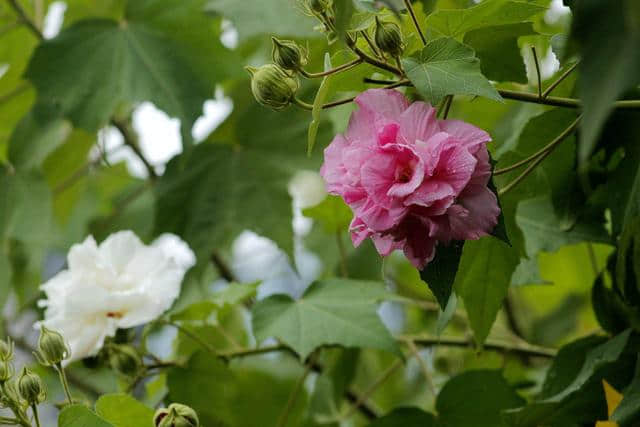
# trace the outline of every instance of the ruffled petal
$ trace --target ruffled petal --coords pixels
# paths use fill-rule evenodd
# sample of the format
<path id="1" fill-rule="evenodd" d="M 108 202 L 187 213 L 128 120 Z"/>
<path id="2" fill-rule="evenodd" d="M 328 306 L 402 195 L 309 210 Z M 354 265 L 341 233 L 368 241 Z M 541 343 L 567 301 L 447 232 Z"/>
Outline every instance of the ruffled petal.
<path id="1" fill-rule="evenodd" d="M 414 102 L 402 113 L 399 119 L 401 137 L 404 143 L 411 145 L 416 143 L 416 141 L 426 141 L 441 130 L 436 115 L 436 110 L 430 105 L 423 102 Z"/>
<path id="2" fill-rule="evenodd" d="M 388 89 L 369 89 L 355 98 L 355 101 L 361 109 L 370 111 L 383 117 L 388 120 L 397 122 L 400 118 L 401 114 L 409 107 L 409 103 L 404 95 L 396 90 Z"/>
<path id="3" fill-rule="evenodd" d="M 441 129 L 454 137 L 473 154 L 475 154 L 476 150 L 481 146 L 492 140 L 490 135 L 485 131 L 470 124 L 459 120 L 449 119 L 451 120 L 441 120 L 440 125 Z"/>

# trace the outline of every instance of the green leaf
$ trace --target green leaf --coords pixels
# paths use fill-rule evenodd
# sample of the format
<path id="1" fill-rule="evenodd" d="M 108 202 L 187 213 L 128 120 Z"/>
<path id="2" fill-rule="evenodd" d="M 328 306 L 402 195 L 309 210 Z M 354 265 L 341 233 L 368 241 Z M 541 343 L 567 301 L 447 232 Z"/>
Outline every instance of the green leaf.
<path id="1" fill-rule="evenodd" d="M 628 318 L 627 319 L 629 309 L 623 302 L 619 294 L 605 286 L 603 276 L 599 275 L 592 288 L 591 299 L 595 316 L 602 328 L 609 333 L 619 333 L 630 326 Z"/>
<path id="2" fill-rule="evenodd" d="M 425 268 L 420 271 L 420 277 L 429 287 L 439 304 L 442 310 L 445 310 L 451 294 L 458 269 L 463 250 L 463 242 L 457 241 L 453 241 L 448 246 L 440 245 L 436 248 L 436 253 L 434 258 Z"/>
<path id="3" fill-rule="evenodd" d="M 640 305 L 640 218 L 636 218 L 628 224 L 620 237 L 615 268 L 615 280 L 619 293 L 624 296 L 625 300 L 632 305 Z"/>
<path id="4" fill-rule="evenodd" d="M 622 400 L 611 416 L 611 420 L 617 422 L 622 427 L 637 425 L 640 420 L 640 356 L 636 363 L 635 374 L 632 382 L 627 389 L 624 390 Z"/>
<path id="5" fill-rule="evenodd" d="M 437 426 L 435 417 L 433 415 L 418 408 L 412 407 L 402 407 L 394 409 L 394 410 L 382 417 L 377 419 L 368 426 L 371 427 L 395 427 L 399 426 L 406 427 L 433 427 Z"/>
<path id="6" fill-rule="evenodd" d="M 36 86 L 39 100 L 57 104 L 74 125 L 92 132 L 107 124 L 110 118 L 122 104 L 132 104 L 149 100 L 169 115 L 181 119 L 183 141 L 188 142 L 191 138 L 191 127 L 202 112 L 202 104 L 213 95 L 216 82 L 225 76 L 230 57 L 218 40 L 218 35 L 208 18 L 198 12 L 203 4 L 200 0 L 173 0 L 167 1 L 146 0 L 129 2 L 125 16 L 121 21 L 106 19 L 82 20 L 65 29 L 56 38 L 43 41 L 36 49 L 25 75 Z M 196 50 L 191 43 L 196 41 L 202 42 Z"/>
<path id="7" fill-rule="evenodd" d="M 439 425 L 450 427 L 499 427 L 505 425 L 501 417 L 501 411 L 522 405 L 524 401 L 509 385 L 499 371 L 487 370 L 478 370 L 476 371 L 469 371 L 454 377 L 445 384 L 438 396 L 436 402 L 436 408 L 439 415 Z"/>
<path id="8" fill-rule="evenodd" d="M 302 210 L 303 215 L 318 221 L 326 232 L 333 234 L 347 229 L 353 215 L 351 210 L 339 196 L 328 195 L 320 204 Z"/>
<path id="9" fill-rule="evenodd" d="M 206 11 L 219 13 L 231 20 L 237 28 L 241 40 L 246 40 L 257 35 L 272 34 L 275 30 L 281 37 L 297 37 L 301 38 L 320 37 L 321 33 L 313 30 L 317 22 L 311 17 L 303 13 L 303 8 L 287 0 L 253 1 L 221 0 L 210 0 L 206 5 Z"/>
<path id="10" fill-rule="evenodd" d="M 614 364 L 619 372 L 624 373 L 623 365 L 619 360 L 628 344 L 631 330 L 628 330 L 588 351 L 583 364 L 577 374 L 567 386 L 561 390 L 556 390 L 556 394 L 534 402 L 524 407 L 512 410 L 506 412 L 506 418 L 511 426 L 530 427 L 547 424 L 551 420 L 558 420 L 563 411 L 571 411 L 572 405 L 574 411 L 579 407 L 582 415 L 581 421 L 587 422 L 598 416 L 599 408 L 592 403 L 595 397 L 597 402 L 602 400 L 598 395 L 594 396 L 594 390 L 601 390 L 601 380 L 607 367 Z M 606 377 L 608 381 L 613 379 L 611 374 Z M 577 362 L 574 358 L 573 363 Z"/>
<path id="11" fill-rule="evenodd" d="M 495 238 L 488 236 L 475 241 L 469 241 L 465 243 L 459 267 L 454 286 L 457 294 L 463 299 L 469 318 L 469 322 L 474 334 L 476 343 L 481 346 L 487 337 L 509 288 L 511 277 L 519 261 L 516 251 L 505 243 Z"/>
<path id="12" fill-rule="evenodd" d="M 531 23 L 515 23 L 517 24 L 490 26 L 467 32 L 464 37 L 464 43 L 474 49 L 477 56 L 480 60 L 481 71 L 488 79 L 498 81 L 510 81 L 522 83 L 528 83 L 525 66 L 518 44 L 518 38 L 522 36 L 536 34 Z"/>
<path id="13" fill-rule="evenodd" d="M 401 60 L 408 77 L 421 95 L 433 104 L 437 104 L 445 95 L 458 95 L 458 94 L 483 96 L 494 100 L 501 101 L 501 96 L 491 84 L 482 74 L 480 70 L 480 63 L 473 49 L 458 42 L 454 38 L 443 37 L 428 43 L 421 52 L 414 56 Z"/>
<path id="14" fill-rule="evenodd" d="M 257 303 L 252 309 L 254 334 L 259 342 L 271 337 L 276 337 L 290 346 L 304 359 L 319 346 L 336 344 L 348 347 L 376 348 L 399 354 L 399 350 L 394 340 L 377 315 L 377 302 L 388 295 L 381 283 L 341 279 L 327 279 L 313 283 L 302 297 L 296 300 L 284 295 L 275 295 Z"/>
<path id="15" fill-rule="evenodd" d="M 526 236 L 525 242 L 526 252 L 529 256 L 534 256 L 540 251 L 554 252 L 562 246 L 586 241 L 591 242 L 601 242 L 606 243 L 611 240 L 601 224 L 585 222 L 579 222 L 569 229 L 564 228 L 560 219 L 554 211 L 552 203 L 548 195 L 522 201 L 518 205 L 516 213 L 516 222 Z"/>
<path id="16" fill-rule="evenodd" d="M 613 109 L 613 102 L 623 95 L 625 91 L 637 86 L 640 82 L 640 75 L 637 71 L 640 67 L 640 26 L 638 18 L 640 14 L 636 2 L 626 1 L 610 2 L 597 0 L 579 1 L 573 8 L 573 16 L 570 40 L 573 46 L 578 46 L 581 54 L 579 90 L 580 97 L 583 102 L 583 119 L 581 123 L 581 137 L 578 154 L 580 162 L 584 164 L 593 151 L 605 121 Z"/>
<path id="17" fill-rule="evenodd" d="M 465 9 L 437 10 L 428 17 L 425 27 L 439 34 L 457 38 L 472 30 L 484 27 L 500 25 L 519 24 L 531 18 L 537 14 L 545 10 L 546 8 L 530 2 L 503 0 L 486 0 L 473 7 Z"/>
<path id="18" fill-rule="evenodd" d="M 129 427 L 152 426 L 154 411 L 127 394 L 108 394 L 100 397 L 96 403 L 95 407 L 97 414 L 109 422 L 115 427 Z"/>
<path id="19" fill-rule="evenodd" d="M 97 415 L 85 406 L 80 404 L 75 404 L 66 407 L 61 411 L 58 420 L 58 427 L 116 427 Z"/>
<path id="20" fill-rule="evenodd" d="M 314 100 L 312 112 L 311 111 L 312 119 L 308 131 L 308 137 L 307 154 L 310 156 L 316 141 L 318 129 L 321 122 L 321 116 L 323 108 L 323 105 L 326 101 L 329 94 L 331 74 L 323 78 L 317 92 Z M 326 52 L 324 62 L 325 60 L 324 69 L 326 71 L 332 68 L 330 56 Z M 351 0 L 347 1 L 351 4 Z"/>
<path id="21" fill-rule="evenodd" d="M 436 325 L 436 334 L 440 336 L 455 314 L 457 306 L 457 295 L 453 292 L 452 292 L 447 303 L 446 308 L 439 310 Z"/>

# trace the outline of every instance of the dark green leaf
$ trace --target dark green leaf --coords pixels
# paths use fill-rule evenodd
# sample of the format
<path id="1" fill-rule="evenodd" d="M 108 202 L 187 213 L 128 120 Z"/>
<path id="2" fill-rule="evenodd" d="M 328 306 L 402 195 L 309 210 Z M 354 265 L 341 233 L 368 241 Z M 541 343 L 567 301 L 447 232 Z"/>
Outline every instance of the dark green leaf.
<path id="1" fill-rule="evenodd" d="M 436 254 L 434 258 L 425 268 L 420 271 L 420 278 L 427 283 L 443 311 L 445 309 L 453 289 L 454 282 L 459 266 L 463 250 L 463 246 L 464 242 L 454 241 L 447 246 L 443 245 L 439 245 L 436 249 Z"/>
<path id="2" fill-rule="evenodd" d="M 616 422 L 622 427 L 630 427 L 636 425 L 640 422 L 640 356 L 636 364 L 634 379 L 627 389 L 624 390 L 623 399 L 613 413 L 610 419 Z"/>
<path id="3" fill-rule="evenodd" d="M 603 276 L 599 275 L 592 288 L 591 298 L 594 312 L 598 322 L 605 331 L 615 334 L 620 332 L 629 327 L 629 321 L 627 317 L 629 309 L 625 305 L 619 295 L 614 291 L 605 286 Z"/>
<path id="4" fill-rule="evenodd" d="M 401 407 L 394 410 L 382 417 L 369 424 L 369 427 L 396 427 L 400 426 L 405 427 L 436 427 L 436 422 L 435 417 L 431 414 L 415 407 Z"/>
<path id="5" fill-rule="evenodd" d="M 476 343 L 481 346 L 487 337 L 509 288 L 511 277 L 519 261 L 516 251 L 503 242 L 495 238 L 488 236 L 476 241 L 469 241 L 465 243 L 460 264 L 454 286 L 457 294 L 463 299 L 469 318 L 470 325 L 474 333 Z"/>
<path id="6" fill-rule="evenodd" d="M 388 295 L 381 283 L 341 279 L 329 279 L 314 283 L 300 299 L 296 300 L 284 295 L 275 295 L 257 303 L 252 309 L 254 334 L 259 342 L 271 337 L 276 337 L 290 346 L 304 359 L 319 346 L 336 344 L 349 347 L 377 348 L 399 354 L 397 345 L 377 314 L 377 302 Z"/>
<path id="7" fill-rule="evenodd" d="M 429 42 L 418 55 L 401 60 L 408 77 L 421 95 L 433 104 L 438 103 L 444 96 L 461 94 L 482 96 L 499 101 L 502 99 L 497 91 L 480 71 L 480 63 L 472 48 L 466 46 L 451 38 L 443 37 Z"/>

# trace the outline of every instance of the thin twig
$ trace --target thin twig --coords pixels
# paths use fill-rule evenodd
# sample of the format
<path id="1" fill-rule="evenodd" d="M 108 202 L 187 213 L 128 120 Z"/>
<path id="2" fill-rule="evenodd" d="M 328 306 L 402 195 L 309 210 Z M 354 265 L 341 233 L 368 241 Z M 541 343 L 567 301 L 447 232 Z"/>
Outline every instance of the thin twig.
<path id="1" fill-rule="evenodd" d="M 546 150 L 541 155 L 531 162 L 531 164 L 517 177 L 514 180 L 498 191 L 498 195 L 502 195 L 506 193 L 516 186 L 520 182 L 542 162 L 549 154 L 553 152 L 554 148 L 570 135 L 577 128 L 581 118 L 580 115 L 574 122 L 550 143 L 548 145 Z"/>
<path id="2" fill-rule="evenodd" d="M 556 350 L 528 344 L 524 343 L 506 343 L 501 341 L 488 339 L 483 345 L 484 349 L 508 353 L 510 352 L 530 356 L 546 358 L 553 358 L 557 354 Z M 443 336 L 437 337 L 422 335 L 408 335 L 399 337 L 400 339 L 407 340 L 412 340 L 416 345 L 427 346 L 442 346 L 468 348 L 473 346 L 473 342 L 466 338 L 462 337 L 447 337 Z"/>
<path id="3" fill-rule="evenodd" d="M 229 283 L 237 281 L 236 280 L 231 269 L 227 264 L 222 257 L 217 251 L 213 251 L 210 257 L 212 263 L 216 268 L 221 277 Z"/>
<path id="4" fill-rule="evenodd" d="M 348 70 L 364 62 L 362 58 L 358 58 L 341 65 L 331 69 L 322 72 L 312 73 L 306 71 L 302 69 L 299 70 L 302 75 L 308 78 L 318 78 L 338 73 L 344 71 Z"/>
<path id="5" fill-rule="evenodd" d="M 147 170 L 149 177 L 153 180 L 157 178 L 157 175 L 153 166 L 145 157 L 140 148 L 138 138 L 134 130 L 125 122 L 120 120 L 112 119 L 111 124 L 118 129 L 123 137 L 125 145 L 129 146 L 135 154 L 142 162 Z"/>
<path id="6" fill-rule="evenodd" d="M 534 60 L 537 78 L 538 86 L 538 97 L 542 99 L 542 89 L 541 76 L 539 63 L 535 46 L 532 45 L 531 48 Z"/>
<path id="7" fill-rule="evenodd" d="M 444 99 L 443 103 L 444 102 L 442 110 L 442 119 L 447 119 L 453 99 L 453 95 L 447 95 Z"/>
<path id="8" fill-rule="evenodd" d="M 277 427 L 285 427 L 287 423 L 290 413 L 293 408 L 297 398 L 303 386 L 305 381 L 312 369 L 313 363 L 315 358 L 313 353 L 309 360 L 306 364 L 303 374 L 299 377 L 291 391 L 285 406 L 278 420 Z"/>
<path id="9" fill-rule="evenodd" d="M 14 10 L 19 18 L 32 32 L 39 40 L 44 40 L 43 34 L 38 27 L 34 21 L 29 17 L 24 9 L 17 0 L 7 0 L 9 4 Z"/>
<path id="10" fill-rule="evenodd" d="M 576 61 L 573 65 L 568 68 L 559 78 L 549 85 L 549 87 L 543 92 L 541 96 L 543 99 L 547 97 L 559 84 L 575 70 L 579 62 L 580 61 Z"/>
<path id="11" fill-rule="evenodd" d="M 373 42 L 370 37 L 366 30 L 361 30 L 360 32 L 366 41 L 375 56 L 379 59 L 383 58 L 378 49 Z"/>
<path id="12" fill-rule="evenodd" d="M 412 19 L 415 28 L 424 46 L 426 46 L 427 42 L 418 22 L 410 0 L 404 0 L 404 3 Z"/>

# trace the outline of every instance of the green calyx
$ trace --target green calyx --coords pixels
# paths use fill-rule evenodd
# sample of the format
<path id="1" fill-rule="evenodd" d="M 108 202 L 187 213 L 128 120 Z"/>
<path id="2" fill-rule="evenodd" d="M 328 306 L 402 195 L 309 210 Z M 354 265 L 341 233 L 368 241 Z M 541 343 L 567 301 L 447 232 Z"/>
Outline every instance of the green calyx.
<path id="1" fill-rule="evenodd" d="M 0 361 L 8 361 L 12 359 L 13 357 L 14 347 L 13 343 L 10 338 L 6 341 L 2 340 L 0 340 Z"/>
<path id="2" fill-rule="evenodd" d="M 1 360 L 0 358 L 0 383 L 4 383 L 10 379 L 13 375 L 14 371 L 13 365 L 11 364 L 10 360 Z"/>
<path id="3" fill-rule="evenodd" d="M 43 383 L 40 377 L 25 367 L 22 372 L 18 380 L 18 391 L 21 397 L 30 405 L 36 405 L 42 402 L 46 399 L 46 391 Z"/>
<path id="4" fill-rule="evenodd" d="M 306 56 L 304 50 L 293 41 L 287 40 L 280 40 L 275 37 L 272 37 L 273 46 L 272 53 L 272 58 L 275 64 L 285 70 L 296 71 L 306 64 Z"/>
<path id="5" fill-rule="evenodd" d="M 157 427 L 199 427 L 199 420 L 196 412 L 191 408 L 185 405 L 177 403 L 173 403 L 167 408 L 158 409 L 154 416 L 154 425 Z"/>
<path id="6" fill-rule="evenodd" d="M 142 365 L 142 360 L 137 350 L 133 347 L 129 345 L 115 345 L 109 349 L 109 362 L 112 368 L 121 374 L 127 376 L 132 376 L 138 373 Z"/>
<path id="7" fill-rule="evenodd" d="M 37 352 L 34 353 L 40 363 L 47 366 L 52 366 L 60 364 L 64 360 L 70 357 L 70 350 L 61 334 L 47 328 L 43 325 L 41 328 L 41 332 L 39 338 Z"/>
<path id="8" fill-rule="evenodd" d="M 251 86 L 252 92 L 258 103 L 276 110 L 281 110 L 287 107 L 292 102 L 299 87 L 299 82 L 296 76 L 292 76 L 280 67 L 274 64 L 267 64 L 258 68 L 250 67 L 245 67 L 251 76 Z"/>
<path id="9" fill-rule="evenodd" d="M 386 54 L 390 55 L 392 57 L 399 57 L 404 49 L 404 45 L 400 28 L 397 24 L 390 22 L 383 22 L 376 15 L 375 42 L 379 49 Z"/>

